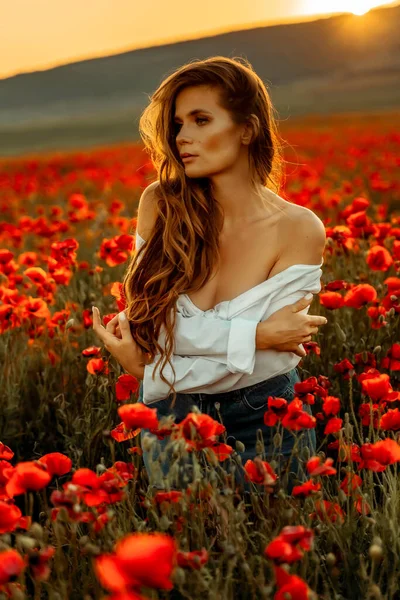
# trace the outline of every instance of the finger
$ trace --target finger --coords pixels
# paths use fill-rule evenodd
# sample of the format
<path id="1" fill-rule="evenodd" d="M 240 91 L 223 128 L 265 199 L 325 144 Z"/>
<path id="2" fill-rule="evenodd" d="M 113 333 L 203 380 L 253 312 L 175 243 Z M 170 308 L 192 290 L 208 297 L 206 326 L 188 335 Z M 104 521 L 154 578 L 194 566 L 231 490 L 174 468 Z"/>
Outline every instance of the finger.
<path id="1" fill-rule="evenodd" d="M 132 337 L 132 333 L 131 333 L 129 320 L 128 320 L 124 311 L 121 311 L 118 316 L 119 318 L 119 326 L 122 338 L 123 339 L 131 339 Z"/>
<path id="2" fill-rule="evenodd" d="M 104 345 L 108 346 L 112 345 L 114 339 L 115 341 L 115 336 L 110 333 L 106 331 L 105 327 L 102 325 L 100 313 L 97 307 L 92 307 L 93 321 L 93 329 L 98 337 L 103 341 Z"/>
<path id="3" fill-rule="evenodd" d="M 313 299 L 313 295 L 309 293 L 309 297 L 306 296 L 300 299 L 293 304 L 292 307 L 293 312 L 297 312 L 304 309 L 306 307 L 311 304 L 311 303 Z"/>
<path id="4" fill-rule="evenodd" d="M 100 313 L 97 307 L 93 306 L 92 307 L 92 308 L 93 328 L 96 332 L 102 328 L 104 329 L 103 324 L 102 326 L 101 320 Z"/>
<path id="5" fill-rule="evenodd" d="M 118 314 L 112 318 L 107 324 L 105 329 L 113 334 L 115 334 L 116 326 L 118 326 Z"/>
<path id="6" fill-rule="evenodd" d="M 311 325 L 318 326 L 323 325 L 327 323 L 327 319 L 325 317 L 319 316 L 314 316 L 310 315 L 309 318 L 309 324 Z"/>

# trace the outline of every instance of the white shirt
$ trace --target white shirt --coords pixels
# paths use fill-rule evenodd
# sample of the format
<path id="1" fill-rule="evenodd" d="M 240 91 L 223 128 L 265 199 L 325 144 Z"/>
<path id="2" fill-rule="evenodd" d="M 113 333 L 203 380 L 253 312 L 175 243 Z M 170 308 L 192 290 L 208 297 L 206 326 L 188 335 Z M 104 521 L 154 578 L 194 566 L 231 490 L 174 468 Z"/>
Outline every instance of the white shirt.
<path id="1" fill-rule="evenodd" d="M 240 389 L 285 373 L 297 366 L 302 358 L 292 352 L 281 352 L 271 349 L 257 350 L 255 341 L 257 324 L 266 319 L 279 309 L 295 302 L 309 293 L 320 293 L 323 259 L 319 265 L 301 264 L 292 265 L 233 299 L 220 302 L 213 308 L 203 311 L 192 302 L 187 294 L 180 294 L 176 303 L 176 324 L 174 333 L 175 347 L 171 358 L 176 374 L 174 386 L 176 393 L 191 393 L 214 394 Z M 159 375 L 160 365 L 156 371 L 155 366 L 160 356 L 159 352 L 151 364 L 145 366 L 143 384 L 143 403 L 149 404 L 165 398 L 171 393 Z M 174 382 L 172 367 L 167 363 L 162 374 L 170 383 Z M 136 249 L 140 248 L 146 242 L 136 231 Z M 165 334 L 162 326 L 158 343 L 164 348 Z M 308 305 L 301 313 L 308 313 Z"/>

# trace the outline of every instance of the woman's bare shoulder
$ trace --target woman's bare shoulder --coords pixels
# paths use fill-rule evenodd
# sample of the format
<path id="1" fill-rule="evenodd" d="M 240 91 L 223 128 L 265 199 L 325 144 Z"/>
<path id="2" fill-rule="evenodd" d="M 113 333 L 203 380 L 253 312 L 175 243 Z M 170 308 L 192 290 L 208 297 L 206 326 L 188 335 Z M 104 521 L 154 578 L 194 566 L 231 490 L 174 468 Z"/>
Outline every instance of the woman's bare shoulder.
<path id="1" fill-rule="evenodd" d="M 158 180 L 148 185 L 143 191 L 139 200 L 137 216 L 136 230 L 143 239 L 147 240 L 150 236 L 155 224 L 157 217 L 157 209 L 156 211 L 158 197 L 157 190 L 159 186 L 159 182 Z"/>
<path id="2" fill-rule="evenodd" d="M 320 263 L 322 259 L 326 241 L 326 233 L 325 226 L 321 219 L 311 210 L 305 207 L 288 202 L 285 212 L 281 220 L 280 229 L 282 244 L 281 256 L 288 265 L 293 264 L 316 264 Z"/>

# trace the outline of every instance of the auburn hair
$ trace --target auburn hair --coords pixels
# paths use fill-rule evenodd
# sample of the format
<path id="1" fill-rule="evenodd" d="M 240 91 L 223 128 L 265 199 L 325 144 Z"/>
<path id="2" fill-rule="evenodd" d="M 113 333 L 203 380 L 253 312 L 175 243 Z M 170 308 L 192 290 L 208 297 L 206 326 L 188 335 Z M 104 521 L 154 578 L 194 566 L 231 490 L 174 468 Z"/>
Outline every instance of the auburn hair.
<path id="1" fill-rule="evenodd" d="M 147 365 L 157 359 L 153 375 L 162 362 L 160 376 L 173 396 L 172 407 L 177 399 L 174 385 L 176 373 L 170 359 L 174 351 L 175 308 L 178 296 L 200 290 L 210 278 L 219 259 L 219 236 L 223 223 L 223 208 L 214 197 L 211 182 L 208 178 L 188 178 L 176 144 L 176 125 L 174 121 L 175 102 L 180 91 L 188 87 L 208 85 L 218 92 L 220 105 L 228 111 L 236 124 L 252 123 L 253 135 L 248 150 L 251 184 L 257 193 L 261 185 L 279 191 L 283 173 L 282 142 L 279 136 L 272 103 L 265 85 L 245 58 L 214 57 L 189 62 L 165 78 L 150 98 L 150 102 L 142 113 L 139 122 L 139 132 L 156 170 L 158 183 L 154 190 L 156 197 L 156 222 L 147 242 L 140 250 L 133 251 L 122 285 L 126 306 L 126 314 L 130 324 L 134 340 L 148 356 Z M 168 361 L 175 377 L 172 384 L 165 378 L 163 371 Z"/>

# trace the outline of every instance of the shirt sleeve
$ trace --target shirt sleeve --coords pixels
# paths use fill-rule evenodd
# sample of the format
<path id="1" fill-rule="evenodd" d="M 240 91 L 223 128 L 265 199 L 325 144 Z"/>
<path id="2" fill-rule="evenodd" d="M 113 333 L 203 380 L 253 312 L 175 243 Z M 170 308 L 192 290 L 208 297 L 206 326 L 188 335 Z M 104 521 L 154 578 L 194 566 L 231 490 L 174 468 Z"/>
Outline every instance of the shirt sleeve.
<path id="1" fill-rule="evenodd" d="M 177 312 L 176 316 L 174 353 L 170 359 L 176 373 L 175 380 L 171 365 L 167 363 L 163 370 L 163 374 L 170 384 L 174 383 L 175 393 L 193 393 L 200 392 L 206 387 L 226 379 L 230 381 L 228 387 L 233 385 L 241 378 L 244 373 L 251 374 L 255 368 L 256 350 L 256 329 L 259 321 L 236 317 L 230 320 L 220 318 L 209 313 L 186 317 Z M 170 393 L 168 384 L 162 381 L 159 372 L 160 366 L 156 371 L 156 364 L 161 355 L 157 353 L 152 363 L 144 368 L 143 390 L 146 403 L 162 399 Z M 159 338 L 160 345 L 164 348 L 165 336 L 163 331 Z"/>
<path id="2" fill-rule="evenodd" d="M 175 339 L 174 355 L 190 356 L 213 357 L 220 362 L 225 363 L 228 370 L 232 373 L 245 373 L 250 374 L 254 371 L 256 346 L 256 331 L 259 320 L 236 317 L 229 320 L 209 313 L 202 314 L 186 317 L 177 311 L 174 340 Z"/>
<path id="3" fill-rule="evenodd" d="M 186 317 L 177 312 L 175 330 L 175 350 L 170 359 L 175 371 L 175 382 L 171 365 L 167 362 L 162 373 L 169 383 L 174 385 L 175 393 L 200 393 L 213 384 L 218 383 L 221 390 L 229 389 L 239 381 L 245 373 L 250 375 L 255 368 L 256 351 L 255 338 L 258 321 L 237 317 L 227 320 L 209 313 Z M 155 367 L 161 355 L 156 354 L 154 361 L 144 367 L 143 394 L 146 404 L 166 398 L 171 393 L 169 385 L 161 380 L 159 372 L 160 367 Z M 307 291 L 301 290 L 290 294 L 284 298 L 271 303 L 269 309 L 262 319 L 264 319 L 284 306 L 295 302 L 306 295 Z M 159 343 L 163 347 L 165 338 L 162 331 L 159 338 Z M 300 312 L 307 314 L 310 307 L 308 306 Z"/>

